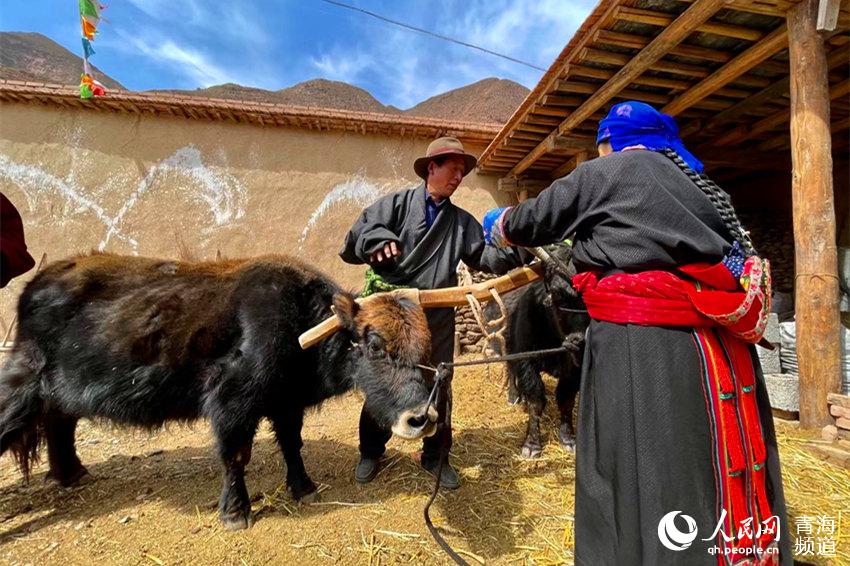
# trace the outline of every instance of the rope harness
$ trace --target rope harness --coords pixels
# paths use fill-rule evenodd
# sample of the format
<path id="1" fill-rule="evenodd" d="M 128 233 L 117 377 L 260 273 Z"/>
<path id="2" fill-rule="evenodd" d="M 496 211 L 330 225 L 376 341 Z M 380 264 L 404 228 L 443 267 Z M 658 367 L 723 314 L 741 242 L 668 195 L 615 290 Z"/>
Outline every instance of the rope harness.
<path id="1" fill-rule="evenodd" d="M 561 347 L 505 355 L 489 358 L 459 362 L 442 362 L 436 368 L 424 365 L 417 365 L 417 367 L 431 371 L 435 373 L 435 382 L 429 397 L 428 404 L 429 408 L 434 404 L 438 394 L 448 395 L 446 386 L 449 382 L 450 368 L 489 364 L 540 357 L 573 351 L 577 347 L 573 344 L 566 341 Z M 439 461 L 436 473 L 436 481 L 430 497 L 423 510 L 424 519 L 429 531 L 436 542 L 452 559 L 457 565 L 470 566 L 448 543 L 434 526 L 430 517 L 430 508 L 438 493 L 440 486 L 440 481 L 443 468 L 448 458 L 448 445 L 444 442 L 440 448 Z"/>

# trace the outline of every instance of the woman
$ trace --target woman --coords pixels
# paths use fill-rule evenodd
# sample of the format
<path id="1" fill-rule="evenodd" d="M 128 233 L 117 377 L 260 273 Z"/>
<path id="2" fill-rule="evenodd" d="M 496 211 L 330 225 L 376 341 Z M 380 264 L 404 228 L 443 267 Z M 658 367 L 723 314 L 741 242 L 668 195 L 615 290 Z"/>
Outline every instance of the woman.
<path id="1" fill-rule="evenodd" d="M 515 207 L 488 211 L 483 224 L 488 242 L 497 246 L 541 246 L 573 236 L 573 257 L 579 272 L 573 284 L 582 294 L 592 320 L 588 333 L 578 419 L 575 527 L 576 565 L 670 564 L 792 564 L 777 449 L 767 394 L 752 343 L 760 340 L 769 307 L 769 267 L 756 254 L 725 193 L 702 174 L 702 163 L 683 146 L 673 119 L 638 101 L 616 104 L 599 126 L 597 142 L 600 158 L 585 163 L 541 193 Z"/>

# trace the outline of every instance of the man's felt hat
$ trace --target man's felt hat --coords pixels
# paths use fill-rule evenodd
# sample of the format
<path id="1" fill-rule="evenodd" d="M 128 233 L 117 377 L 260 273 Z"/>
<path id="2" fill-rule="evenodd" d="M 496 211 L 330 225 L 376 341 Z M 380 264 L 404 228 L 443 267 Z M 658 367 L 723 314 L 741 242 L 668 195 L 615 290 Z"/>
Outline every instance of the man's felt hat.
<path id="1" fill-rule="evenodd" d="M 441 137 L 430 143 L 426 151 L 426 155 L 417 159 L 414 163 L 414 170 L 419 177 L 427 181 L 428 173 L 428 165 L 434 158 L 445 155 L 459 155 L 464 159 L 466 166 L 464 176 L 472 171 L 477 164 L 477 158 L 465 151 L 461 142 L 456 137 Z"/>

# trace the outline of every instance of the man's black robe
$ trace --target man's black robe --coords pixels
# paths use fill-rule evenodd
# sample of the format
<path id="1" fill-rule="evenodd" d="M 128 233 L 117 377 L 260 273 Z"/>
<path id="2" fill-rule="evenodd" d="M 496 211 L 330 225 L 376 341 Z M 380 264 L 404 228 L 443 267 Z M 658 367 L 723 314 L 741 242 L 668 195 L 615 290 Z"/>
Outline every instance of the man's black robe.
<path id="1" fill-rule="evenodd" d="M 368 263 L 371 254 L 381 249 L 390 241 L 396 242 L 401 250 L 401 259 L 374 264 L 372 269 L 388 283 L 422 289 L 434 289 L 457 285 L 457 267 L 461 260 L 471 268 L 500 275 L 532 258 L 514 249 L 500 250 L 485 245 L 481 226 L 473 216 L 449 201 L 442 203 L 431 227 L 426 224 L 426 188 L 424 184 L 385 196 L 364 210 L 347 235 L 340 256 L 346 263 L 357 264 Z M 455 325 L 453 308 L 425 310 L 432 337 L 432 363 L 449 362 L 453 359 Z M 365 411 L 361 418 L 361 452 L 368 457 L 379 457 L 390 434 L 386 430 L 381 434 L 379 423 L 373 423 Z M 440 427 L 437 434 L 425 441 L 425 457 L 435 457 L 438 442 L 450 442 L 450 427 Z M 446 420 L 450 421 L 451 402 L 449 398 Z"/>

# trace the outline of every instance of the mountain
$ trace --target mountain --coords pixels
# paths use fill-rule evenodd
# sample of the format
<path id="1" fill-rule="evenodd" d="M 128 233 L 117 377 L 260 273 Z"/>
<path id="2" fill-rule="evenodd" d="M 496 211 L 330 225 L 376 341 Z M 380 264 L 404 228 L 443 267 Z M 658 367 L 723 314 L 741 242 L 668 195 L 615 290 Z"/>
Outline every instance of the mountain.
<path id="1" fill-rule="evenodd" d="M 404 112 L 390 105 L 384 105 L 365 90 L 343 82 L 320 79 L 309 80 L 279 91 L 271 91 L 229 83 L 196 90 L 161 90 L 153 91 L 204 97 L 221 98 L 351 110 L 398 114 L 471 122 L 494 123 L 505 123 L 529 92 L 527 88 L 515 82 L 505 79 L 490 78 L 432 97 Z"/>
<path id="2" fill-rule="evenodd" d="M 505 123 L 530 91 L 518 83 L 506 79 L 488 78 L 478 82 L 434 96 L 405 111 L 383 104 L 364 89 L 342 82 L 323 79 L 310 80 L 276 91 L 267 90 L 230 83 L 192 90 L 153 90 L 148 92 L 161 92 L 212 98 L 219 98 L 392 114 L 481 123 Z M 82 66 L 80 57 L 41 34 L 22 32 L 0 32 L 0 79 L 5 79 L 78 85 Z M 94 67 L 95 78 L 109 89 L 125 89 L 121 84 Z"/>
<path id="3" fill-rule="evenodd" d="M 276 91 L 267 90 L 230 83 L 194 90 L 179 90 L 151 91 L 215 98 L 223 98 L 304 106 L 310 106 L 358 111 L 388 113 L 396 113 L 400 112 L 397 108 L 382 104 L 364 89 L 342 82 L 323 79 L 314 79 L 297 84 L 291 87 Z"/>
<path id="4" fill-rule="evenodd" d="M 0 32 L 0 79 L 24 80 L 73 85 L 79 85 L 80 77 L 83 67 L 83 59 L 42 34 L 23 32 Z M 116 89 L 125 90 L 122 85 L 93 66 L 94 77 L 108 89 Z"/>
<path id="5" fill-rule="evenodd" d="M 530 91 L 521 84 L 505 79 L 487 78 L 472 84 L 434 96 L 405 111 L 408 115 L 473 122 L 494 123 L 505 124 Z"/>

